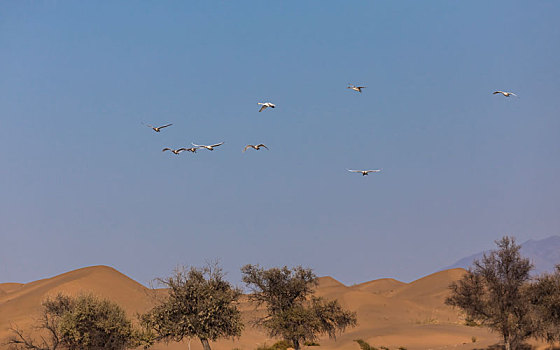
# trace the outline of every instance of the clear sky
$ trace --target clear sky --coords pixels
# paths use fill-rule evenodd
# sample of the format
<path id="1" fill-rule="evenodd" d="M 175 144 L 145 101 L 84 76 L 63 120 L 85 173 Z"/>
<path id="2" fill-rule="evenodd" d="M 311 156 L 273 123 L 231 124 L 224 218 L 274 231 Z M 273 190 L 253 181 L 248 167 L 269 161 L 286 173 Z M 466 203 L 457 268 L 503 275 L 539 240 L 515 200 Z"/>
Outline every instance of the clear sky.
<path id="1" fill-rule="evenodd" d="M 493 241 L 506 234 L 516 236 L 519 242 L 560 234 L 560 1 L 326 1 L 48 1 L 2 1 L 0 12 L 0 282 L 26 282 L 90 265 L 107 264 L 143 283 L 169 274 L 177 264 L 199 265 L 218 257 L 233 282 L 239 282 L 239 268 L 248 262 L 269 266 L 302 264 L 350 285 L 384 276 L 409 281 L 435 271 L 467 255 L 493 247 Z M 216 151 L 175 156 L 160 149 L 225 141 Z M 246 143 L 265 143 L 271 150 L 240 152 Z M 383 168 L 383 172 L 365 177 L 345 169 Z M 142 124 L 175 124 L 157 134 Z M 278 107 L 258 113 L 258 101 L 272 101 Z M 520 98 L 491 95 L 494 90 L 516 91 Z M 346 88 L 347 83 L 367 85 L 362 95 Z"/>

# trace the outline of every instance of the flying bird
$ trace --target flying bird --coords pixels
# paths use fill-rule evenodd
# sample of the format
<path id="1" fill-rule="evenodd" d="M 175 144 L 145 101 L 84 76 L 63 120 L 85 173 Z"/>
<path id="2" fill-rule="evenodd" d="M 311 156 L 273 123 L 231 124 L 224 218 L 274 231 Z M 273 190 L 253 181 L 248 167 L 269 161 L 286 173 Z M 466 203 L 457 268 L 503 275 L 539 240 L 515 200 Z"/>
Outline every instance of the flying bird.
<path id="1" fill-rule="evenodd" d="M 186 148 L 173 149 L 169 148 L 165 148 L 161 151 L 163 152 L 167 151 L 171 151 L 173 153 L 177 155 L 183 151 L 185 151 L 188 149 Z"/>
<path id="2" fill-rule="evenodd" d="M 197 153 L 196 152 L 198 148 L 199 147 L 193 147 L 189 148 L 186 148 L 185 150 L 193 153 Z"/>
<path id="3" fill-rule="evenodd" d="M 156 132 L 160 132 L 161 130 L 162 129 L 170 126 L 174 124 L 169 124 L 157 127 L 152 126 L 152 125 L 147 124 L 145 125 L 151 128 Z"/>
<path id="4" fill-rule="evenodd" d="M 501 94 L 506 97 L 514 96 L 518 96 L 515 93 L 511 92 L 500 91 L 496 91 L 492 93 L 495 94 Z"/>
<path id="5" fill-rule="evenodd" d="M 262 143 L 257 145 L 252 145 L 250 144 L 246 146 L 245 147 L 243 150 L 244 153 L 247 149 L 252 148 L 256 150 L 259 150 L 261 147 L 267 149 L 268 151 L 268 147 L 267 147 L 263 144 Z"/>
<path id="6" fill-rule="evenodd" d="M 261 112 L 268 107 L 273 108 L 277 107 L 272 103 L 268 102 L 263 103 L 259 102 L 258 105 L 261 105 L 261 109 L 260 107 L 259 112 Z"/>
<path id="7" fill-rule="evenodd" d="M 356 85 L 348 84 L 350 85 L 346 88 L 348 88 L 361 93 L 363 88 L 367 88 L 364 86 L 354 86 Z"/>
<path id="8" fill-rule="evenodd" d="M 370 175 L 369 174 L 370 172 L 377 173 L 377 172 L 381 172 L 381 169 L 371 170 L 353 170 L 347 169 L 348 171 L 356 173 L 360 173 L 364 176 Z"/>
<path id="9" fill-rule="evenodd" d="M 198 145 L 193 143 L 191 144 L 197 148 L 204 148 L 208 150 L 213 151 L 215 147 L 217 147 L 223 144 L 224 144 L 224 142 L 220 142 L 222 143 L 219 143 L 211 145 Z"/>

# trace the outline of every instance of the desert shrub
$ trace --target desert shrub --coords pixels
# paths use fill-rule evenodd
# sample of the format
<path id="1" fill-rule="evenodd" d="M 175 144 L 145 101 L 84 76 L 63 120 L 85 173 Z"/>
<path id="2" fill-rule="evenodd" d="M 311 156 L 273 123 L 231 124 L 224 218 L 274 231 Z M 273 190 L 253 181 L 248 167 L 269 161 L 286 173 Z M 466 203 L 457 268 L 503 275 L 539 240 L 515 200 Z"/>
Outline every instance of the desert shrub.
<path id="1" fill-rule="evenodd" d="M 389 348 L 384 346 L 380 346 L 380 349 L 385 350 L 389 350 Z"/>
<path id="2" fill-rule="evenodd" d="M 14 326 L 12 330 L 13 336 L 9 338 L 7 345 L 14 349 L 43 350 L 53 350 L 59 348 L 89 350 L 94 349 L 120 350 L 137 347 L 142 344 L 149 345 L 146 343 L 142 343 L 143 333 L 135 329 L 123 310 L 119 305 L 107 300 L 102 300 L 92 295 L 85 295 L 74 297 L 59 294 L 54 298 L 45 300 L 42 305 L 43 307 L 42 314 L 36 329 L 45 332 L 46 336 L 40 335 L 40 341 L 24 335 L 23 331 Z"/>
<path id="3" fill-rule="evenodd" d="M 469 317 L 468 316 L 465 320 L 465 325 L 469 327 L 480 327 L 480 324 L 471 318 Z"/>
<path id="4" fill-rule="evenodd" d="M 285 350 L 294 346 L 291 342 L 284 340 L 282 340 L 277 342 L 270 346 L 269 347 L 266 343 L 258 347 L 257 346 L 257 350 Z"/>
<path id="5" fill-rule="evenodd" d="M 407 350 L 407 348 L 406 347 L 402 347 L 402 346 L 397 349 L 399 350 Z"/>
<path id="6" fill-rule="evenodd" d="M 305 341 L 304 344 L 306 346 L 320 346 L 320 344 L 316 342 L 312 341 Z"/>
<path id="7" fill-rule="evenodd" d="M 378 350 L 378 349 L 372 346 L 368 343 L 362 339 L 356 339 L 353 341 L 357 342 L 361 350 Z"/>
<path id="8" fill-rule="evenodd" d="M 472 343 L 475 343 L 477 340 L 478 339 L 474 336 L 473 335 L 471 339 Z"/>

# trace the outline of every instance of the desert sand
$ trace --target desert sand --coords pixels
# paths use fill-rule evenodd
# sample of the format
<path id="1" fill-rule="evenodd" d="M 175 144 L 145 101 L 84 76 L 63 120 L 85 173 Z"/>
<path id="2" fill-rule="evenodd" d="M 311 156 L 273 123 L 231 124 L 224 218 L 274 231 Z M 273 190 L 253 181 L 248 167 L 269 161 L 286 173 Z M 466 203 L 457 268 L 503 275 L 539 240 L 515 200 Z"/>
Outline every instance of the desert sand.
<path id="1" fill-rule="evenodd" d="M 392 350 L 402 346 L 408 349 L 465 349 L 484 348 L 498 342 L 499 337 L 483 328 L 465 326 L 459 311 L 445 305 L 444 300 L 448 292 L 449 283 L 460 278 L 465 271 L 461 269 L 453 269 L 435 273 L 409 283 L 401 282 L 390 278 L 380 279 L 351 286 L 347 286 L 330 277 L 321 277 L 315 295 L 338 299 L 343 306 L 358 313 L 358 326 L 350 329 L 335 339 L 319 338 L 320 349 L 359 350 L 359 346 L 352 340 L 362 338 L 375 347 L 386 346 Z M 40 313 L 42 300 L 60 292 L 72 295 L 88 293 L 112 300 L 122 306 L 132 318 L 150 308 L 154 302 L 154 294 L 161 294 L 161 291 L 153 291 L 112 268 L 105 266 L 94 266 L 80 269 L 49 278 L 25 284 L 11 283 L 0 284 L 0 339 L 4 340 L 9 334 L 9 324 L 17 324 L 20 328 L 28 329 Z M 247 325 L 241 337 L 235 340 L 223 340 L 211 344 L 214 350 L 230 350 L 236 348 L 243 350 L 252 350 L 265 343 L 270 345 L 278 340 L 268 338 L 264 332 Z M 256 312 L 244 297 L 240 306 L 245 320 L 250 320 Z M 184 343 L 158 344 L 153 349 L 186 349 L 188 344 Z M 198 340 L 192 339 L 192 350 L 202 349 Z M 471 341 L 476 337 L 476 342 Z"/>

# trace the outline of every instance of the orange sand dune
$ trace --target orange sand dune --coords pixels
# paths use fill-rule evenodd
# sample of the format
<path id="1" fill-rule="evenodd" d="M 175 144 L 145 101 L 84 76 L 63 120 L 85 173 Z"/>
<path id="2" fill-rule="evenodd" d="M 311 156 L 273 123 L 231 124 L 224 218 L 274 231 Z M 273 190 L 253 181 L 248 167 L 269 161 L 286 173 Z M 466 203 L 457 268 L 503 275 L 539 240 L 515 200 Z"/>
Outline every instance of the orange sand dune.
<path id="1" fill-rule="evenodd" d="M 339 300 L 343 306 L 357 312 L 359 325 L 338 337 L 336 341 L 325 338 L 319 339 L 320 349 L 360 350 L 353 340 L 361 338 L 376 346 L 386 346 L 392 349 L 403 346 L 409 349 L 443 349 L 452 348 L 465 349 L 480 348 L 497 342 L 499 338 L 483 329 L 464 326 L 459 313 L 443 303 L 448 291 L 449 283 L 460 278 L 465 272 L 461 269 L 453 269 L 432 274 L 410 283 L 406 283 L 391 279 L 380 279 L 349 287 L 330 277 L 320 277 L 316 295 Z M 0 343 L 9 335 L 8 328 L 12 322 L 27 329 L 39 313 L 42 300 L 59 292 L 70 294 L 89 293 L 115 301 L 123 307 L 131 317 L 148 309 L 154 304 L 154 294 L 161 295 L 162 291 L 152 291 L 110 267 L 94 266 L 73 271 L 54 277 L 25 284 L 9 283 L 0 284 Z M 240 339 L 215 342 L 212 346 L 214 350 L 230 350 L 236 348 L 243 350 L 252 350 L 263 344 L 273 344 L 277 339 L 269 339 L 264 332 L 248 325 Z M 240 307 L 245 321 L 253 319 L 257 311 L 243 296 Z M 153 349 L 187 349 L 185 343 L 158 344 Z M 200 350 L 201 346 L 197 340 L 192 340 L 192 350 Z M 474 336 L 477 343 L 471 343 Z"/>
<path id="2" fill-rule="evenodd" d="M 406 285 L 406 283 L 390 278 L 382 278 L 384 279 L 379 279 L 367 282 L 352 286 L 351 288 L 376 294 L 386 295 L 391 293 L 395 290 L 404 285 Z"/>
<path id="3" fill-rule="evenodd" d="M 0 287 L 6 294 L 0 295 L 0 336 L 10 322 L 19 324 L 31 321 L 30 316 L 37 315 L 41 307 L 41 302 L 46 298 L 61 293 L 72 295 L 83 293 L 91 293 L 100 297 L 110 299 L 118 303 L 130 313 L 143 312 L 149 307 L 151 291 L 143 286 L 112 268 L 104 266 L 94 266 L 76 270 L 53 277 L 25 284 L 4 284 Z"/>

